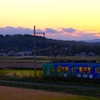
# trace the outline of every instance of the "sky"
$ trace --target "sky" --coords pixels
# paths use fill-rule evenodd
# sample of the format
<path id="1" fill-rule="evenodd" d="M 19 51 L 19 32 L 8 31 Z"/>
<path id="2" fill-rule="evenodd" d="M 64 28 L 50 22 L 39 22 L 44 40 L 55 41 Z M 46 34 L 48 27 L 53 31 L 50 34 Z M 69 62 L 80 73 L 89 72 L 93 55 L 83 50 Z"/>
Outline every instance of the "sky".
<path id="1" fill-rule="evenodd" d="M 4 34 L 2 35 L 9 34 L 18 34 L 16 33 L 25 34 L 33 34 L 33 30 L 35 24 L 38 33 L 38 31 L 42 32 L 45 32 L 47 38 L 50 38 L 64 40 L 88 40 L 93 39 L 100 38 L 100 0 L 0 0 L 0 34 Z"/>

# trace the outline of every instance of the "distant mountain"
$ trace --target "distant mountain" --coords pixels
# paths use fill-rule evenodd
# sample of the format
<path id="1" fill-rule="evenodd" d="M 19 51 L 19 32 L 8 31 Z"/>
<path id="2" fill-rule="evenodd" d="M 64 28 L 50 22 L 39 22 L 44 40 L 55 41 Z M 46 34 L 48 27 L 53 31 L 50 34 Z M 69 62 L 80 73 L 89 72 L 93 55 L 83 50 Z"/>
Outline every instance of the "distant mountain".
<path id="1" fill-rule="evenodd" d="M 90 42 L 95 43 L 96 42 L 100 42 L 100 39 L 95 39 L 91 40 L 87 40 L 84 42 Z"/>

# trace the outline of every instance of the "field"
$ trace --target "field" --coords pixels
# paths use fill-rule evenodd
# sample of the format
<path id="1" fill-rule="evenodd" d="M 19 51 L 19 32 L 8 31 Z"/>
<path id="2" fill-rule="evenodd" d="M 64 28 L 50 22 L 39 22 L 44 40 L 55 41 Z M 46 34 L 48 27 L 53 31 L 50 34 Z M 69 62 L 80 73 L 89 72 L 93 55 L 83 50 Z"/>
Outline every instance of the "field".
<path id="1" fill-rule="evenodd" d="M 0 56 L 0 66 L 1 70 L 3 67 L 3 69 L 8 68 L 13 68 L 24 69 L 22 68 L 29 69 L 34 69 L 34 57 L 32 56 L 26 56 L 22 57 L 18 56 L 7 56 L 9 57 L 3 56 L 5 57 Z M 70 62 L 73 61 L 71 62 L 77 61 L 75 62 L 80 61 L 87 61 L 88 62 L 93 61 L 100 62 L 100 57 L 94 56 L 96 57 L 78 57 L 72 56 L 69 56 L 65 57 L 58 57 L 58 60 L 61 61 L 66 61 L 64 62 L 68 61 Z M 36 62 L 37 68 L 42 68 L 42 63 L 45 62 L 50 62 L 52 58 L 53 59 L 55 59 L 50 57 L 44 56 L 37 56 L 36 58 Z"/>
<path id="2" fill-rule="evenodd" d="M 56 83 L 59 84 L 66 84 L 77 85 L 75 84 L 79 85 L 77 81 L 77 83 L 66 82 L 64 81 L 60 83 L 60 81 L 55 81 L 55 83 L 54 83 L 54 80 L 50 80 L 44 79 L 43 81 L 42 74 L 42 63 L 45 62 L 49 62 L 52 60 L 48 57 L 44 57 L 38 56 L 36 61 L 37 69 L 37 77 L 35 80 L 34 75 L 34 59 L 33 55 L 32 57 L 18 57 L 10 56 L 8 57 L 0 57 L 0 79 L 7 80 L 22 81 L 41 82 L 39 83 L 44 82 L 52 84 L 52 83 L 54 84 Z M 10 98 L 6 100 L 32 100 L 33 100 L 34 97 L 34 100 L 66 100 L 66 99 L 71 100 L 87 100 L 85 99 L 92 100 L 100 100 L 96 98 L 85 97 L 87 96 L 82 96 L 67 94 L 65 93 L 72 93 L 77 94 L 84 95 L 88 95 L 93 97 L 97 96 L 100 92 L 100 91 L 92 91 L 94 90 L 88 91 L 83 89 L 83 90 L 78 89 L 72 90 L 63 88 L 62 91 L 63 93 L 60 93 L 55 92 L 54 91 L 58 90 L 60 92 L 60 88 L 51 88 L 50 86 L 48 87 L 43 87 L 41 88 L 41 86 L 37 88 L 37 87 L 34 86 L 31 88 L 36 87 L 33 89 L 40 89 L 47 90 L 47 91 L 42 91 L 26 89 L 19 89 L 7 87 L 0 87 L 0 96 L 0 100 L 5 100 L 7 99 L 5 98 Z M 74 61 L 80 60 L 89 61 L 94 61 L 94 60 L 99 62 L 100 61 L 98 57 L 86 57 L 88 58 L 82 57 L 83 58 L 75 57 L 63 57 L 63 59 L 61 58 L 59 58 L 59 60 Z M 22 87 L 24 88 L 24 86 L 20 86 L 19 84 L 11 84 L 10 83 L 4 85 L 7 86 Z M 53 92 L 46 92 L 49 90 L 52 90 Z M 92 86 L 95 86 L 94 84 L 94 83 L 90 85 Z M 0 84 L 4 86 L 1 82 Z M 96 85 L 97 88 L 99 86 L 97 85 Z M 87 83 L 84 85 L 88 85 Z M 64 91 L 65 91 L 67 92 L 64 93 Z M 80 84 L 83 85 L 83 84 L 84 83 Z M 6 92 L 9 91 L 11 92 Z M 18 99 L 13 99 L 16 98 Z M 29 85 L 28 87 L 30 87 Z M 25 88 L 27 88 L 26 86 Z M 82 94 L 81 93 L 82 91 Z M 22 96 L 23 95 L 25 96 Z"/>
<path id="3" fill-rule="evenodd" d="M 19 57 L 15 56 L 12 56 L 8 57 L 0 57 L 0 68 L 3 69 L 9 68 L 12 69 L 16 68 L 17 69 L 34 69 L 34 57 L 21 57 L 17 56 Z M 44 57 L 37 57 L 37 68 L 42 68 L 42 63 L 44 62 L 48 62 L 48 59 Z"/>
<path id="4" fill-rule="evenodd" d="M 5 57 L 7 56 L 2 57 L 1 55 L 0 60 L 0 70 L 1 68 L 0 73 L 0 79 L 12 79 L 17 80 L 15 79 L 19 80 L 17 79 L 21 80 L 23 79 L 27 79 L 31 78 L 30 79 L 34 78 L 34 57 L 28 57 L 24 56 L 26 57 L 15 56 L 11 56 L 7 57 L 9 56 Z M 37 71 L 37 75 L 38 77 L 42 77 L 42 70 L 41 72 L 42 67 L 42 63 L 48 60 L 46 59 L 48 58 L 42 57 L 37 57 L 37 62 L 36 66 L 37 64 L 37 69 L 40 69 L 38 70 Z"/>
<path id="5" fill-rule="evenodd" d="M 20 81 L 24 80 L 29 81 L 30 80 L 31 82 L 34 78 L 34 70 L 30 69 L 32 70 L 29 70 L 25 69 L 27 70 L 23 69 L 24 70 L 20 69 L 21 70 L 17 69 L 18 70 L 14 69 L 1 69 L 0 72 L 0 79 L 6 80 L 10 80 L 8 79 L 13 80 L 20 80 Z M 42 70 L 38 70 L 37 69 L 36 74 L 38 78 L 42 78 L 43 74 L 42 75 Z"/>
<path id="6" fill-rule="evenodd" d="M 0 86 L 0 100 L 99 100 L 99 98 L 96 98 L 84 96 L 75 95 L 62 93 L 54 92 L 49 92 L 41 90 L 26 89 L 16 88 L 8 87 Z"/>
<path id="7" fill-rule="evenodd" d="M 34 57 L 32 56 L 0 56 L 0 70 L 1 68 L 0 73 L 0 79 L 6 78 L 10 79 L 8 78 L 14 78 L 12 79 L 17 78 L 19 78 L 17 77 L 22 78 L 29 78 L 29 77 L 33 78 L 34 76 Z M 58 60 L 71 61 L 73 61 L 71 62 L 79 60 L 82 61 L 80 60 L 85 61 L 94 61 L 94 60 L 99 62 L 99 57 L 78 57 L 72 56 L 69 56 L 65 57 L 58 57 Z M 51 58 L 46 56 L 37 56 L 36 59 L 36 66 L 38 70 L 39 68 L 39 70 L 38 72 L 37 70 L 37 75 L 38 77 L 42 77 L 42 71 L 40 71 L 42 68 L 43 61 L 44 62 L 50 62 L 51 60 Z"/>

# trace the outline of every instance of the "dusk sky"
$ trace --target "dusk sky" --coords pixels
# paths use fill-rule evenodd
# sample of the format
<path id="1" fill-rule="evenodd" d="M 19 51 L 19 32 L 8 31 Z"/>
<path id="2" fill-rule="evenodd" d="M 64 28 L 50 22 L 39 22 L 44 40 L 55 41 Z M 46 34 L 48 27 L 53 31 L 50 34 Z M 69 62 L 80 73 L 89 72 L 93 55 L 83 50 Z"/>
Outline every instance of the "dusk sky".
<path id="1" fill-rule="evenodd" d="M 100 0 L 0 0 L 0 34 L 33 34 L 33 29 L 34 25 L 36 25 L 37 31 L 42 31 L 46 33 L 46 37 L 49 38 L 65 40 L 88 40 L 93 39 L 100 38 Z"/>

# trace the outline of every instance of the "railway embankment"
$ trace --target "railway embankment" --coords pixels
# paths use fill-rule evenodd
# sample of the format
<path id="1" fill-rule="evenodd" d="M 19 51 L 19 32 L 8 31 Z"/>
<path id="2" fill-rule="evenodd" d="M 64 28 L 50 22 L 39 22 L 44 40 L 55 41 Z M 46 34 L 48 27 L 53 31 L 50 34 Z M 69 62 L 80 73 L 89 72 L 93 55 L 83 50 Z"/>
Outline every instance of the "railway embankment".
<path id="1" fill-rule="evenodd" d="M 54 91 L 60 92 L 69 93 L 73 94 L 82 95 L 96 97 L 100 98 L 100 87 L 87 86 L 77 85 L 73 84 L 75 85 L 70 84 L 72 85 L 68 84 L 64 85 L 66 84 L 57 84 L 40 82 L 29 82 L 15 81 L 1 80 L 0 81 L 0 85 L 3 86 L 17 87 L 22 88 L 27 88 L 36 89 L 49 91 L 56 92 Z"/>

